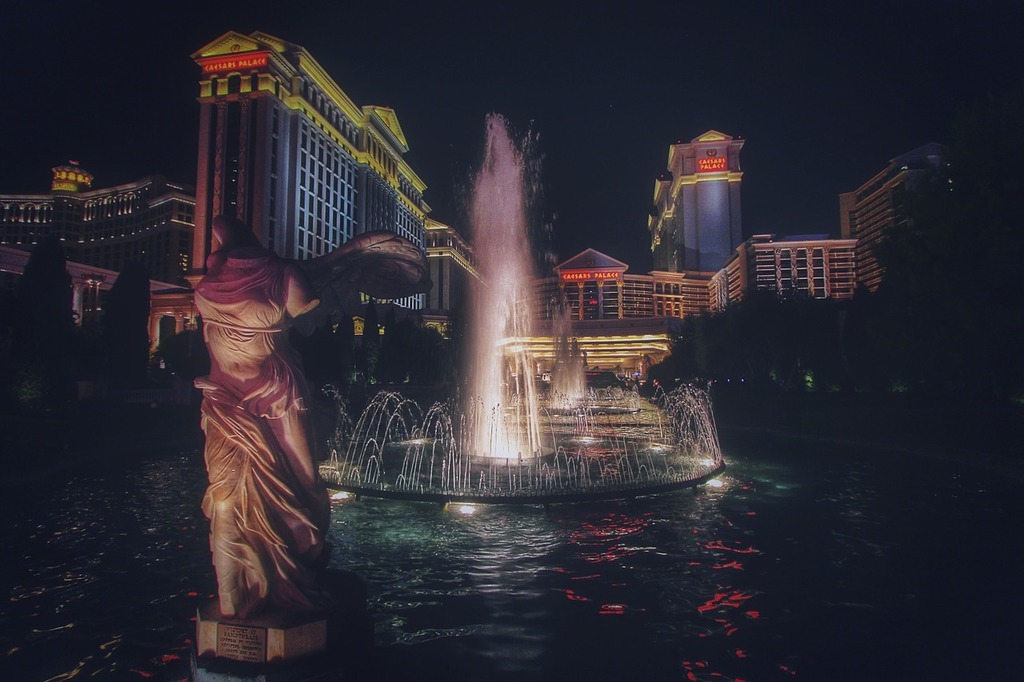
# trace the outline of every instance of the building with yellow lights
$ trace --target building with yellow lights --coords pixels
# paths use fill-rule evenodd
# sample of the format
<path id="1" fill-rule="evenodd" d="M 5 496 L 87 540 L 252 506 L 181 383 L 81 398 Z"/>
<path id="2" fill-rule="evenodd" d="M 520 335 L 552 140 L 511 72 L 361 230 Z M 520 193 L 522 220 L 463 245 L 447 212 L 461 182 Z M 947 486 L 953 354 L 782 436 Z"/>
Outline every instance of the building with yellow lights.
<path id="1" fill-rule="evenodd" d="M 648 223 L 655 271 L 678 272 L 713 272 L 723 267 L 742 240 L 742 230 L 740 193 L 742 178 L 740 155 L 744 141 L 711 129 L 689 142 L 670 145 L 666 170 L 656 179 L 652 211 Z"/>
<path id="2" fill-rule="evenodd" d="M 425 248 L 432 288 L 428 293 L 425 308 L 422 312 L 423 322 L 447 336 L 447 325 L 451 311 L 464 310 L 470 288 L 479 284 L 480 276 L 476 266 L 472 246 L 454 229 L 450 226 L 429 218 L 425 222 L 426 243 Z"/>
<path id="3" fill-rule="evenodd" d="M 743 242 L 740 193 L 742 177 L 739 158 L 744 141 L 712 130 L 688 142 L 670 145 L 666 171 L 655 182 L 654 202 L 648 222 L 655 268 L 648 274 L 629 274 L 627 264 L 589 248 L 553 268 L 554 275 L 535 282 L 535 336 L 526 342 L 542 370 L 551 366 L 565 319 L 571 323 L 571 334 L 590 369 L 611 370 L 625 376 L 642 377 L 650 365 L 660 362 L 671 352 L 672 330 L 681 318 L 718 312 L 756 291 L 772 291 L 781 296 L 802 296 L 815 299 L 850 299 L 856 287 L 856 239 L 829 239 L 825 234 L 778 238 L 774 235 L 757 235 Z"/>
<path id="4" fill-rule="evenodd" d="M 722 268 L 712 273 L 669 273 L 654 271 L 645 275 L 628 274 L 628 265 L 590 248 L 555 267 L 553 276 L 535 281 L 535 336 L 527 344 L 543 370 L 551 367 L 565 319 L 571 324 L 570 335 L 582 351 L 589 369 L 612 370 L 625 376 L 643 377 L 648 367 L 663 360 L 671 351 L 671 333 L 679 320 L 692 315 L 717 313 L 756 291 L 771 291 L 778 295 L 837 300 L 852 298 L 856 287 L 856 240 L 829 238 L 821 234 L 778 238 L 774 235 L 755 235 L 738 246 Z"/>
<path id="5" fill-rule="evenodd" d="M 234 215 L 251 226 L 264 245 L 284 257 L 302 260 L 328 253 L 358 234 L 374 230 L 390 230 L 424 247 L 428 207 L 423 198 L 425 184 L 403 158 L 409 147 L 395 112 L 386 106 L 358 106 L 304 48 L 260 31 L 246 35 L 231 31 L 210 42 L 191 56 L 200 69 L 199 92 L 200 119 L 196 201 L 196 235 L 190 281 L 197 282 L 212 246 L 211 221 L 218 214 Z M 418 294 L 393 302 L 403 308 L 422 309 L 427 296 Z"/>
<path id="6" fill-rule="evenodd" d="M 840 300 L 853 298 L 857 283 L 856 239 L 832 239 L 825 235 L 776 236 L 768 234 L 753 236 L 738 247 L 726 266 L 713 275 L 708 285 L 709 312 L 721 311 L 754 291 L 771 291 L 782 297 L 799 297 L 818 300 L 829 299 Z"/>
<path id="7" fill-rule="evenodd" d="M 907 212 L 906 201 L 908 193 L 915 191 L 920 182 L 945 164 L 941 144 L 929 143 L 893 159 L 886 167 L 854 191 L 840 195 L 840 221 L 842 237 L 857 241 L 858 284 L 873 292 L 877 289 L 885 273 L 877 259 L 876 248 L 891 230 L 908 227 L 911 219 Z"/>
<path id="8" fill-rule="evenodd" d="M 133 182 L 102 189 L 92 189 L 93 176 L 74 162 L 52 168 L 51 191 L 47 194 L 0 195 L 0 244 L 29 252 L 42 238 L 53 237 L 61 239 L 69 261 L 118 273 L 127 262 L 134 261 L 146 266 L 152 279 L 173 284 L 183 282 L 191 263 L 195 203 L 193 187 L 170 182 L 159 176 L 149 176 Z"/>

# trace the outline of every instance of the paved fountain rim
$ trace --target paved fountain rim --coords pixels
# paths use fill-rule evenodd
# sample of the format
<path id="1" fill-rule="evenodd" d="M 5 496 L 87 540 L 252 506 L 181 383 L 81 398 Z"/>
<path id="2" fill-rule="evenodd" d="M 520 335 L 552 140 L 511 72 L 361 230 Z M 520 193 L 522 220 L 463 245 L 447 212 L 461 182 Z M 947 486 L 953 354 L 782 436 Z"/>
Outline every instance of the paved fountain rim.
<path id="1" fill-rule="evenodd" d="M 631 499 L 666 493 L 686 488 L 694 488 L 721 474 L 726 468 L 725 462 L 721 461 L 716 468 L 700 476 L 661 483 L 641 484 L 625 484 L 613 486 L 596 486 L 585 491 L 525 493 L 521 492 L 505 494 L 498 493 L 474 494 L 451 492 L 418 492 L 375 487 L 338 484 L 326 481 L 329 491 L 349 493 L 358 497 L 362 496 L 375 498 L 440 504 L 515 505 L 543 505 L 563 503 L 581 503 Z"/>

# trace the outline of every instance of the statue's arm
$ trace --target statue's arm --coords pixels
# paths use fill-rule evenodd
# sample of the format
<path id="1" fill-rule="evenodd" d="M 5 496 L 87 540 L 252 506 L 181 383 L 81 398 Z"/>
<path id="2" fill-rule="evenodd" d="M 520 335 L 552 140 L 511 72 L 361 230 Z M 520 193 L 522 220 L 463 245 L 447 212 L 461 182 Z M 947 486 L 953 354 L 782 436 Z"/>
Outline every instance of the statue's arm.
<path id="1" fill-rule="evenodd" d="M 286 295 L 285 307 L 289 315 L 294 319 L 316 308 L 320 303 L 305 273 L 294 264 L 289 263 L 286 267 L 285 275 Z"/>

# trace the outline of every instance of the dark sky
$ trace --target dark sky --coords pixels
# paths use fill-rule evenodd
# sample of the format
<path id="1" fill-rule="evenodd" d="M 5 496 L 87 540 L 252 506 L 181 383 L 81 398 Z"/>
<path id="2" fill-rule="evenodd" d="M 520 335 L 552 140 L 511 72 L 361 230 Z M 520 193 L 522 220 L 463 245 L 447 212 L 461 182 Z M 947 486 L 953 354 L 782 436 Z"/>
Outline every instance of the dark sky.
<path id="1" fill-rule="evenodd" d="M 943 142 L 958 108 L 1020 84 L 1024 55 L 1017 42 L 1023 26 L 1012 2 L 718 2 L 615 2 L 612 9 L 597 9 L 603 3 L 490 3 L 467 4 L 376 2 L 99 3 L 59 1 L 6 4 L 0 19 L 0 193 L 47 192 L 50 167 L 74 158 L 96 176 L 95 186 L 104 187 L 156 173 L 191 184 L 195 177 L 198 70 L 189 55 L 226 31 L 263 31 L 306 47 L 358 105 L 376 104 L 394 107 L 411 148 L 406 160 L 428 185 L 427 198 L 438 221 L 461 225 L 466 187 L 481 150 L 485 115 L 497 111 L 521 130 L 533 130 L 541 160 L 544 211 L 557 213 L 556 244 L 563 260 L 590 246 L 629 263 L 633 273 L 651 268 L 646 222 L 656 176 L 666 167 L 668 146 L 714 129 L 742 139 L 744 233 L 838 233 L 838 193 L 856 188 L 895 156 L 930 141 Z"/>

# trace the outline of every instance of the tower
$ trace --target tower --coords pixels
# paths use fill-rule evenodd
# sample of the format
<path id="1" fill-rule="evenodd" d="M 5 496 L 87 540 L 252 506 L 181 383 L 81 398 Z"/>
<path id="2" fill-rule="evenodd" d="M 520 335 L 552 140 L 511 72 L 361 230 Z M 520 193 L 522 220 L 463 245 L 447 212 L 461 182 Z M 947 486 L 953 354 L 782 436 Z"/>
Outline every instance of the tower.
<path id="1" fill-rule="evenodd" d="M 710 130 L 689 142 L 670 145 L 667 169 L 656 181 L 653 206 L 648 224 L 651 235 L 651 247 L 656 271 L 679 272 L 687 271 L 714 272 L 723 267 L 742 240 L 740 189 L 742 178 L 739 156 L 744 142 L 714 130 Z"/>
<path id="2" fill-rule="evenodd" d="M 423 247 L 426 214 L 430 211 L 422 196 L 426 185 L 402 158 L 409 148 L 394 110 L 384 106 L 357 106 L 304 48 L 259 31 L 246 35 L 229 31 L 191 55 L 201 71 L 199 86 L 200 121 L 196 197 L 196 222 L 191 283 L 198 282 L 211 247 L 211 220 L 220 213 L 234 215 L 251 226 L 264 245 L 282 256 L 301 260 L 322 255 L 364 231 L 388 229 Z M 412 309 L 423 307 L 424 295 L 420 294 L 396 302 Z"/>

